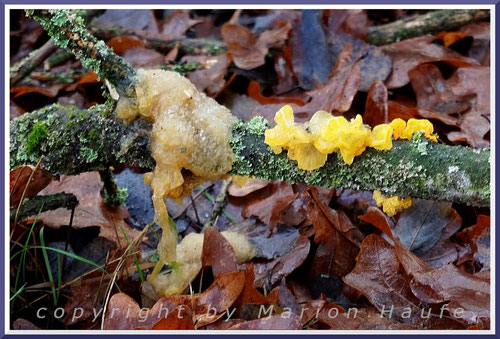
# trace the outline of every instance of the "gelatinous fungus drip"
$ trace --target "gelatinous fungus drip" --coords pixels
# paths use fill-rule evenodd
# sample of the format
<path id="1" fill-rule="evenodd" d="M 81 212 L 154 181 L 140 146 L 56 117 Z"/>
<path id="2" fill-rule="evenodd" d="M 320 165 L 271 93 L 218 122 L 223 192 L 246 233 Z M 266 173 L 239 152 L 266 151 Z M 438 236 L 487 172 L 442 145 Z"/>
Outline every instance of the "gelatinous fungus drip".
<path id="1" fill-rule="evenodd" d="M 156 162 L 154 170 L 144 176 L 145 181 L 151 185 L 153 193 L 152 199 L 155 211 L 155 222 L 162 228 L 163 232 L 158 248 L 160 259 L 150 277 L 150 281 L 154 281 L 160 271 L 166 263 L 176 261 L 177 233 L 170 225 L 164 198 L 179 199 L 190 194 L 192 189 L 206 180 L 218 180 L 231 169 L 234 158 L 230 145 L 232 127 L 236 120 L 229 110 L 204 94 L 199 92 L 189 80 L 174 72 L 159 70 L 139 70 L 135 88 L 136 98 L 120 97 L 116 108 L 117 116 L 125 121 L 130 122 L 139 116 L 152 122 L 153 126 L 151 134 L 151 153 Z"/>

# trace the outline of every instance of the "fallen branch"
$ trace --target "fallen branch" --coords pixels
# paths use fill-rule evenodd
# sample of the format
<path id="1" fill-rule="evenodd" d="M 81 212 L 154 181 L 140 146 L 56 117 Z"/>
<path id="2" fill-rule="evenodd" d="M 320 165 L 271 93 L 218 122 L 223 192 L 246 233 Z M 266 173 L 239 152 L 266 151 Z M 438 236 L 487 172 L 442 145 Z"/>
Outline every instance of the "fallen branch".
<path id="1" fill-rule="evenodd" d="M 31 199 L 24 201 L 22 206 L 19 212 L 18 218 L 21 219 L 31 216 L 35 215 L 39 213 L 60 208 L 65 208 L 70 210 L 78 204 L 77 198 L 72 194 L 60 193 L 49 195 L 43 195 L 37 196 Z M 12 221 L 15 217 L 17 207 L 13 207 L 10 211 L 10 217 Z"/>
<path id="2" fill-rule="evenodd" d="M 133 30 L 124 28 L 117 26 L 104 26 L 90 25 L 89 31 L 99 39 L 107 41 L 115 37 L 125 35 L 135 36 L 144 42 L 146 48 L 153 49 L 161 53 L 167 53 L 179 42 L 179 51 L 184 54 L 196 55 L 199 54 L 203 55 L 210 54 L 212 55 L 224 53 L 227 49 L 226 44 L 222 41 L 214 39 L 198 39 L 194 38 L 180 39 L 167 39 L 161 34 L 138 30 Z"/>
<path id="3" fill-rule="evenodd" d="M 37 67 L 42 63 L 58 49 L 58 46 L 55 45 L 53 40 L 50 39 L 40 48 L 34 51 L 24 58 L 18 63 L 11 68 L 10 73 L 10 86 L 12 87 L 29 74 Z"/>
<path id="4" fill-rule="evenodd" d="M 230 174 L 248 175 L 266 179 L 277 179 L 292 182 L 300 182 L 320 186 L 369 190 L 378 189 L 385 193 L 436 200 L 444 200 L 478 206 L 489 206 L 490 192 L 490 150 L 435 144 L 424 138 L 416 138 L 412 141 L 396 141 L 390 151 L 377 151 L 369 148 L 348 167 L 335 153 L 329 156 L 326 165 L 317 170 L 309 172 L 298 169 L 295 162 L 288 159 L 286 153 L 275 155 L 269 146 L 265 144 L 263 134 L 268 125 L 264 119 L 256 118 L 249 122 L 237 122 L 232 133 L 231 147 L 236 157 Z M 124 164 L 152 169 L 155 163 L 150 154 L 149 124 L 140 119 L 127 126 L 112 113 L 110 107 L 96 106 L 88 110 L 80 111 L 75 108 L 55 105 L 23 116 L 11 122 L 11 143 L 10 147 L 11 167 L 34 163 L 45 153 L 44 167 L 50 171 L 72 174 L 93 170 L 104 170 L 113 165 Z M 80 20 L 67 17 L 68 11 L 48 11 L 38 10 L 29 12 L 46 28 L 56 41 L 81 58 L 83 63 L 108 80 L 124 93 L 132 97 L 137 72 L 124 60 L 110 51 L 102 41 L 98 41 L 83 28 Z M 29 136 L 39 130 L 45 131 L 42 138 Z M 26 140 L 36 140 L 37 145 L 29 145 Z"/>
<path id="5" fill-rule="evenodd" d="M 55 44 L 53 39 L 49 39 L 43 46 L 36 50 L 31 53 L 13 66 L 10 70 L 10 86 L 12 87 L 28 75 L 48 58 L 55 52 L 60 48 Z M 87 22 L 97 15 L 103 12 L 100 10 L 87 10 L 83 16 L 83 20 Z"/>
<path id="6" fill-rule="evenodd" d="M 133 90 L 136 79 L 136 70 L 124 59 L 118 56 L 102 41 L 97 39 L 86 30 L 83 19 L 69 10 L 26 10 L 27 15 L 38 21 L 43 28 L 47 31 L 54 41 L 57 46 L 64 48 L 81 60 L 83 66 L 94 71 L 99 76 L 107 80 L 114 85 L 119 93 L 129 96 L 133 96 Z"/>
<path id="7" fill-rule="evenodd" d="M 336 153 L 329 155 L 326 165 L 317 170 L 308 172 L 298 169 L 295 161 L 288 159 L 286 152 L 276 155 L 264 141 L 264 130 L 269 127 L 268 122 L 260 117 L 248 122 L 238 122 L 233 129 L 231 146 L 236 157 L 230 175 L 248 175 L 267 180 L 277 179 L 294 183 L 304 183 L 318 186 L 367 190 L 379 189 L 385 193 L 435 200 L 443 200 L 477 206 L 490 206 L 490 148 L 478 149 L 434 143 L 423 137 L 408 141 L 395 141 L 392 149 L 386 152 L 369 148 L 348 167 Z M 113 115 L 106 106 L 95 106 L 88 110 L 56 105 L 31 113 L 27 113 L 11 122 L 10 135 L 10 168 L 26 164 L 35 164 L 41 155 L 45 155 L 43 165 L 48 171 L 71 174 L 104 169 L 122 164 L 150 169 L 154 168 L 155 162 L 151 157 L 149 133 L 151 125 L 140 119 L 127 126 Z M 27 152 L 27 141 L 36 124 L 41 122 L 46 126 L 47 135 Z"/>
<path id="8" fill-rule="evenodd" d="M 368 33 L 366 40 L 369 44 L 382 45 L 400 41 L 406 39 L 427 34 L 435 34 L 444 31 L 450 31 L 458 28 L 464 25 L 474 22 L 489 19 L 490 15 L 490 10 L 478 10 L 463 9 L 459 10 L 446 10 L 432 11 L 408 21 L 400 20 L 384 25 L 371 27 Z"/>

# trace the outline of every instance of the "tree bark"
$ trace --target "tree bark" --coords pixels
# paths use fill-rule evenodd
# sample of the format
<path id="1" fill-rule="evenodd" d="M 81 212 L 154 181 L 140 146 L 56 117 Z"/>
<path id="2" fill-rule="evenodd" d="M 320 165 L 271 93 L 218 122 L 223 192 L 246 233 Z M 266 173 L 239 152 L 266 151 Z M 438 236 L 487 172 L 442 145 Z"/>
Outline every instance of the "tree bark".
<path id="1" fill-rule="evenodd" d="M 444 31 L 450 31 L 458 28 L 464 25 L 474 22 L 489 19 L 490 15 L 489 10 L 476 10 L 464 9 L 462 10 L 446 10 L 432 11 L 408 21 L 400 20 L 384 25 L 371 27 L 369 31 L 366 40 L 368 43 L 376 45 L 383 45 L 427 34 L 435 34 Z"/>
<path id="2" fill-rule="evenodd" d="M 378 189 L 387 194 L 437 200 L 442 200 L 478 206 L 490 206 L 490 148 L 474 149 L 462 146 L 450 146 L 432 142 L 419 135 L 410 141 L 395 141 L 392 150 L 386 151 L 368 149 L 349 166 L 335 153 L 329 155 L 327 163 L 316 171 L 304 171 L 297 168 L 296 162 L 288 159 L 286 152 L 276 155 L 264 141 L 264 130 L 270 126 L 265 119 L 259 117 L 247 122 L 240 121 L 234 126 L 231 144 L 236 159 L 229 174 L 252 176 L 267 180 L 277 179 L 294 183 L 304 183 L 317 186 L 366 190 Z M 26 164 L 35 164 L 41 155 L 45 155 L 43 167 L 52 172 L 71 174 L 104 169 L 121 164 L 152 169 L 156 162 L 151 158 L 149 133 L 151 125 L 140 119 L 127 126 L 105 106 L 95 106 L 88 110 L 80 111 L 76 108 L 55 105 L 32 113 L 27 113 L 11 122 L 10 135 L 10 162 L 11 168 Z M 27 141 L 36 124 L 41 122 L 46 126 L 47 134 L 27 151 Z"/>

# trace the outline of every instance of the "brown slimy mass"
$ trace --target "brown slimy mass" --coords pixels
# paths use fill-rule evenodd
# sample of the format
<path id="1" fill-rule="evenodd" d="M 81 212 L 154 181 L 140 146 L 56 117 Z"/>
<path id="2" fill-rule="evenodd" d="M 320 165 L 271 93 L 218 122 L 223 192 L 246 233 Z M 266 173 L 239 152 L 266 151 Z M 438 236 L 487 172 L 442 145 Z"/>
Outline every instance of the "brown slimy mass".
<path id="1" fill-rule="evenodd" d="M 217 180 L 230 170 L 234 159 L 234 155 L 229 144 L 231 136 L 232 127 L 236 120 L 229 110 L 204 94 L 199 92 L 189 80 L 175 72 L 160 70 L 139 70 L 135 90 L 136 98 L 120 98 L 116 107 L 117 116 L 127 122 L 132 122 L 137 116 L 152 121 L 153 127 L 151 133 L 151 153 L 156 162 L 156 166 L 152 172 L 145 174 L 144 178 L 146 183 L 150 184 L 153 192 L 152 198 L 155 211 L 155 222 L 162 228 L 163 232 L 158 248 L 160 259 L 150 277 L 151 282 L 155 280 L 157 275 L 165 264 L 176 260 L 177 235 L 175 230 L 170 226 L 168 213 L 163 198 L 179 199 L 190 194 L 192 189 L 206 180 Z"/>

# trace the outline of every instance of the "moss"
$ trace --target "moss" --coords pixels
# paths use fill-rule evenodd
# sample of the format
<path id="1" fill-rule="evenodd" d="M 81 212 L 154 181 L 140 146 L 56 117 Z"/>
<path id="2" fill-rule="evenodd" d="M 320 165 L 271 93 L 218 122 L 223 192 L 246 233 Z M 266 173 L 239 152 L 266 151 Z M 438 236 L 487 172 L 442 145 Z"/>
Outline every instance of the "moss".
<path id="1" fill-rule="evenodd" d="M 48 129 L 46 124 L 40 121 L 35 123 L 33 127 L 32 131 L 28 136 L 26 142 L 26 151 L 29 153 L 33 153 L 39 146 L 48 136 Z"/>
<path id="2" fill-rule="evenodd" d="M 126 188 L 122 188 L 118 187 L 116 194 L 110 194 L 110 192 L 106 190 L 104 190 L 104 198 L 107 203 L 116 206 L 124 205 L 125 201 L 128 196 L 128 189 Z"/>

